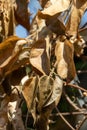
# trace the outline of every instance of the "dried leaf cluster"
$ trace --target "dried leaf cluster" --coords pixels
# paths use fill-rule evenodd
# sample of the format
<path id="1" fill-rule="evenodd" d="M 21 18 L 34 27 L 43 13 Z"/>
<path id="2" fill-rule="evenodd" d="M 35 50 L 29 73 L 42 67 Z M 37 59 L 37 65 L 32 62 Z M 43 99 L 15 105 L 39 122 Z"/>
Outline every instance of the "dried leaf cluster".
<path id="1" fill-rule="evenodd" d="M 55 107 L 60 115 L 60 117 L 64 119 L 57 109 L 58 104 L 60 101 L 62 95 L 64 94 L 69 103 L 73 106 L 75 110 L 79 110 L 80 112 L 84 112 L 79 108 L 74 103 L 68 96 L 65 92 L 65 86 L 70 86 L 75 87 L 80 90 L 87 92 L 87 90 L 81 88 L 77 86 L 74 86 L 71 82 L 75 81 L 76 76 L 77 76 L 74 58 L 74 56 L 79 57 L 83 56 L 84 48 L 87 46 L 85 41 L 81 34 L 85 35 L 84 28 L 82 34 L 79 29 L 79 25 L 83 14 L 86 9 L 87 5 L 87 0 L 39 0 L 40 3 L 43 9 L 38 11 L 35 17 L 32 22 L 30 26 L 29 19 L 30 14 L 27 8 L 29 1 L 25 0 L 14 0 L 13 3 L 9 0 L 6 1 L 0 0 L 0 43 L 1 41 L 0 48 L 0 106 L 0 129 L 3 130 L 13 129 L 14 130 L 20 130 L 18 129 L 24 130 L 26 129 L 23 123 L 21 109 L 21 101 L 25 99 L 27 106 L 28 110 L 32 115 L 34 122 L 35 128 L 38 130 L 48 130 L 49 125 L 49 119 L 51 112 Z M 14 35 L 14 27 L 18 24 L 20 24 L 26 28 L 30 33 L 28 37 L 24 38 L 20 38 Z M 72 129 L 75 130 L 70 124 L 65 121 L 68 126 Z M 79 130 L 82 124 L 80 124 L 77 129 Z M 7 9 L 9 5 L 9 11 Z"/>

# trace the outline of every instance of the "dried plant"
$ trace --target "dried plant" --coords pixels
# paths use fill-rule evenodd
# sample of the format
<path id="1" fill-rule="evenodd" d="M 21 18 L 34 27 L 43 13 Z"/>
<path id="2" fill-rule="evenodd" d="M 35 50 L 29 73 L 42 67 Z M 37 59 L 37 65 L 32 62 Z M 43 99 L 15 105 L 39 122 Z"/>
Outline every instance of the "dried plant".
<path id="1" fill-rule="evenodd" d="M 21 129 L 22 130 L 28 129 L 28 116 L 31 114 L 33 119 L 33 129 L 42 130 L 40 129 L 46 130 L 51 129 L 49 122 L 50 118 L 53 118 L 54 116 L 53 110 L 56 110 L 56 115 L 61 117 L 62 119 L 67 125 L 71 130 L 80 130 L 80 129 L 87 118 L 86 114 L 86 108 L 78 104 L 79 96 L 82 96 L 84 99 L 87 95 L 87 90 L 79 86 L 79 81 L 75 79 L 78 75 L 75 61 L 74 57 L 81 58 L 85 56 L 84 51 L 87 45 L 85 39 L 80 35 L 85 33 L 83 28 L 83 32 L 79 31 L 79 25 L 83 14 L 86 9 L 87 5 L 87 1 L 85 0 L 41 0 L 39 1 L 43 9 L 38 11 L 35 17 L 32 22 L 30 26 L 29 19 L 30 14 L 27 8 L 29 1 L 25 0 L 19 0 L 21 1 L 16 0 L 12 1 L 8 0 L 6 1 L 0 0 L 0 11 L 1 15 L 0 20 L 1 24 L 0 25 L 0 76 L 0 127 L 1 130 L 8 130 L 10 129 L 17 130 Z M 20 38 L 14 35 L 14 29 L 17 24 L 20 24 L 26 28 L 30 33 L 28 37 L 24 38 Z M 79 123 L 76 128 L 77 123 L 71 124 L 63 115 L 76 115 L 81 113 L 85 118 Z M 62 96 L 67 101 L 66 104 L 70 103 L 71 112 L 63 113 L 61 109 L 59 110 L 58 108 L 62 100 Z M 26 103 L 28 111 L 28 115 L 27 114 L 23 115 L 22 110 L 22 105 L 23 101 Z M 26 116 L 26 121 L 23 121 L 23 116 Z M 20 74 L 21 70 L 23 72 Z M 6 9 L 9 7 L 9 10 Z M 70 89 L 71 95 L 69 92 Z M 74 100 L 71 98 L 74 97 Z"/>

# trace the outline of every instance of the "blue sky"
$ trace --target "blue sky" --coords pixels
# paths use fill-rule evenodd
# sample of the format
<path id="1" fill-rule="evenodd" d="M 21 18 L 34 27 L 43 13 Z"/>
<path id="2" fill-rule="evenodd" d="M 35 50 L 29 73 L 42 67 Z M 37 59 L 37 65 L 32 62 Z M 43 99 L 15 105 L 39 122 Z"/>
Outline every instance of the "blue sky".
<path id="1" fill-rule="evenodd" d="M 84 26 L 86 24 L 87 27 L 87 8 L 81 20 L 80 27 L 80 28 Z"/>
<path id="2" fill-rule="evenodd" d="M 30 0 L 30 2 L 28 6 L 32 15 L 31 14 L 30 21 L 31 21 L 33 17 L 34 17 L 38 10 L 39 9 L 41 9 L 39 2 L 36 0 Z M 19 24 L 16 28 L 16 35 L 20 37 L 25 38 L 27 36 L 27 32 L 25 28 L 24 28 L 20 25 Z"/>

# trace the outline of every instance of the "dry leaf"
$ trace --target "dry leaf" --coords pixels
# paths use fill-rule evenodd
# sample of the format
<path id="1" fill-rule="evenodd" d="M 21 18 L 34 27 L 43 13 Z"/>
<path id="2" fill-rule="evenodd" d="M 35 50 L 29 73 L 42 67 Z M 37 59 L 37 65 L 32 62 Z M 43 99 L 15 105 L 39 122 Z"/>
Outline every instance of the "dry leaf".
<path id="1" fill-rule="evenodd" d="M 31 51 L 30 52 L 30 62 L 33 67 L 34 67 L 43 74 L 47 74 L 48 75 L 50 71 L 50 60 L 46 51 L 47 47 L 46 49 L 46 41 L 43 39 L 38 40 L 37 43 L 36 41 L 32 47 Z"/>
<path id="2" fill-rule="evenodd" d="M 39 87 L 38 100 L 39 101 L 38 104 L 38 111 L 41 111 L 42 107 L 43 108 L 47 101 L 49 101 L 50 98 L 52 94 L 54 81 L 53 80 L 51 77 L 45 75 L 43 76 L 39 79 Z"/>
<path id="3" fill-rule="evenodd" d="M 53 91 L 51 96 L 49 100 L 44 104 L 44 107 L 46 107 L 55 102 L 56 107 L 57 106 L 60 100 L 62 93 L 63 84 L 63 80 L 61 80 L 57 75 L 54 81 L 53 88 L 52 92 Z"/>
<path id="4" fill-rule="evenodd" d="M 55 15 L 65 10 L 69 7 L 70 1 L 71 0 L 57 0 L 56 2 L 51 5 L 51 6 L 47 8 L 42 11 L 41 12 L 42 17 L 51 16 Z"/>
<path id="5" fill-rule="evenodd" d="M 12 125 L 13 129 L 17 130 L 15 129 L 19 130 L 22 129 L 20 130 L 25 130 L 22 118 L 22 114 L 21 109 L 19 106 L 20 102 L 21 102 L 21 98 L 19 97 L 18 92 L 16 89 L 14 89 L 11 94 L 10 96 L 10 100 L 8 104 L 8 113 L 7 111 L 9 121 Z M 12 127 L 8 128 L 11 129 L 11 128 Z"/>
<path id="6" fill-rule="evenodd" d="M 78 31 L 78 27 L 82 16 L 84 12 L 87 7 L 87 1 L 85 0 L 78 0 L 80 1 L 74 0 L 74 3 L 72 7 L 73 9 L 72 8 L 71 18 L 69 24 L 69 26 L 66 32 L 67 33 L 70 35 L 77 35 Z"/>
<path id="7" fill-rule="evenodd" d="M 0 44 L 0 64 L 2 64 L 6 59 L 12 55 L 12 53 L 17 41 L 23 39 L 16 36 L 11 36 L 9 37 Z"/>
<path id="8" fill-rule="evenodd" d="M 74 51 L 76 56 L 79 57 L 84 53 L 84 49 L 86 46 L 85 41 L 81 38 L 83 37 L 79 37 L 74 43 L 73 46 L 74 44 Z"/>
<path id="9" fill-rule="evenodd" d="M 33 117 L 34 118 L 34 122 L 36 122 L 37 115 L 36 114 L 37 108 L 36 103 L 37 105 L 37 96 L 38 90 L 37 92 L 38 86 L 38 80 L 39 80 L 37 76 L 33 77 L 30 77 L 30 78 L 26 76 L 26 78 L 25 76 L 22 80 L 22 93 L 25 99 L 27 106 Z"/>
<path id="10" fill-rule="evenodd" d="M 15 13 L 14 11 L 15 18 L 18 23 L 19 24 L 20 24 L 24 27 L 29 31 L 30 27 L 30 23 L 29 18 L 30 14 L 28 9 L 28 5 L 29 1 L 27 0 L 19 0 L 21 1 L 17 0 L 16 0 L 16 4 Z"/>
<path id="11" fill-rule="evenodd" d="M 50 0 L 52 4 L 54 4 L 59 0 Z"/>
<path id="12" fill-rule="evenodd" d="M 69 6 L 68 4 L 68 6 L 61 14 L 61 11 L 51 16 L 49 15 L 43 15 L 41 11 L 38 11 L 38 17 L 43 18 L 41 19 L 46 19 L 46 24 L 49 29 L 53 32 L 59 34 L 57 35 L 65 34 L 65 32 L 67 25 L 68 24 L 72 9 L 72 4 L 71 2 Z M 59 2 L 58 0 L 56 3 Z M 54 3 L 53 5 L 55 5 Z"/>
<path id="13" fill-rule="evenodd" d="M 1 42 L 9 36 L 13 35 L 14 33 L 14 15 L 13 17 L 14 13 L 13 8 L 13 3 L 11 2 L 14 2 L 10 0 L 4 1 L 6 0 L 0 0 L 0 42 Z"/>
<path id="14" fill-rule="evenodd" d="M 65 0 L 57 0 L 54 2 L 55 1 L 50 1 L 52 2 L 52 6 L 51 4 L 50 7 L 47 8 L 42 11 L 39 11 L 38 14 L 39 17 L 46 20 L 46 23 L 49 28 L 54 32 L 59 34 L 60 33 L 57 33 L 61 31 L 60 27 L 60 23 L 57 22 L 57 17 L 61 14 L 59 13 L 66 11 L 69 7 L 71 1 L 73 3 L 71 9 L 72 7 L 71 12 L 69 10 L 70 16 L 70 17 L 66 32 L 67 34 L 73 36 L 71 35 L 75 35 L 77 36 L 78 31 L 78 27 L 82 16 L 87 6 L 87 2 L 86 0 L 80 1 L 82 0 L 78 1 L 75 0 L 73 1 L 67 0 L 69 1 Z M 57 28 L 58 26 L 59 28 L 59 29 Z M 57 29 L 56 30 L 56 31 L 53 30 Z M 62 20 L 61 22 L 63 22 Z M 54 22 L 51 22 L 52 21 Z M 56 28 L 53 28 L 54 27 Z"/>
<path id="15" fill-rule="evenodd" d="M 49 0 L 37 0 L 39 1 L 42 8 L 47 8 L 49 6 L 50 2 Z"/>
<path id="16" fill-rule="evenodd" d="M 19 40 L 21 39 L 17 38 L 18 41 L 16 42 L 14 35 L 13 37 L 7 39 L 5 43 L 4 41 L 1 45 L 0 43 L 1 47 L 1 58 L 3 54 L 3 51 L 7 51 L 9 55 L 6 55 L 7 54 L 6 52 L 4 57 L 6 58 L 2 58 L 2 61 L 4 59 L 5 60 L 0 66 L 0 71 L 2 72 L 0 72 L 2 76 L 2 77 L 7 75 L 8 73 L 13 71 L 13 70 L 12 66 L 16 63 L 20 54 L 20 52 L 21 54 L 24 49 L 25 47 L 26 49 L 25 45 L 27 45 L 27 41 L 23 39 Z M 9 54 L 9 50 L 11 50 L 11 54 Z M 7 46 L 5 45 L 7 42 Z M 7 57 L 5 56 L 9 56 Z M 14 68 L 16 68 L 15 66 Z M 12 67 L 12 71 L 11 69 Z M 24 62 L 25 64 L 25 61 Z"/>
<path id="17" fill-rule="evenodd" d="M 24 83 L 21 85 L 23 85 L 22 90 L 23 95 L 26 101 L 28 109 L 30 110 L 33 109 L 34 101 L 36 97 L 36 93 L 38 82 L 38 77 L 34 76 L 36 77 L 31 77 L 26 79 Z"/>
<path id="18" fill-rule="evenodd" d="M 70 81 L 74 78 L 76 74 L 74 62 L 73 60 L 74 50 L 72 43 L 66 39 L 64 40 L 66 41 L 62 41 L 64 42 L 60 41 L 61 39 L 61 37 L 59 41 L 59 38 L 57 42 L 56 41 L 57 45 L 56 43 L 55 53 L 57 61 L 57 72 L 60 77 L 64 79 L 68 79 L 66 80 Z"/>

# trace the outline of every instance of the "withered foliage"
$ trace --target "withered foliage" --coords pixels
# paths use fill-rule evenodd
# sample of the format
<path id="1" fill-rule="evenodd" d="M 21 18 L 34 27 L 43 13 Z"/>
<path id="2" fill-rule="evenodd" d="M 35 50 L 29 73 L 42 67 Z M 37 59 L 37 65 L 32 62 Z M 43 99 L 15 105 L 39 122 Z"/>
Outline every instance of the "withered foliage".
<path id="1" fill-rule="evenodd" d="M 27 105 L 27 109 L 32 116 L 34 120 L 33 124 L 37 130 L 42 130 L 40 129 L 46 130 L 50 129 L 49 126 L 49 122 L 50 116 L 55 107 L 59 115 L 66 123 L 70 129 L 75 130 L 75 124 L 73 127 L 61 114 L 58 109 L 58 105 L 62 96 L 65 96 L 66 100 L 69 102 L 73 109 L 83 113 L 83 108 L 79 108 L 78 103 L 76 107 L 76 98 L 74 102 L 67 94 L 66 87 L 72 86 L 73 88 L 77 88 L 79 94 L 80 90 L 85 92 L 84 96 L 86 96 L 87 90 L 81 88 L 81 87 L 73 85 L 75 82 L 77 75 L 74 57 L 80 57 L 84 56 L 84 48 L 87 46 L 84 38 L 86 31 L 85 33 L 86 28 L 79 30 L 79 25 L 82 17 L 86 9 L 87 5 L 87 0 L 39 0 L 43 10 L 39 10 L 36 15 L 30 26 L 29 19 L 30 14 L 27 7 L 29 2 L 28 0 L 18 0 L 10 1 L 12 0 L 3 1 L 5 0 L 0 0 L 0 43 L 1 41 L 0 48 L 0 130 L 8 130 L 10 129 L 15 130 L 19 130 L 19 129 L 23 130 L 27 129 L 27 123 L 23 124 L 21 108 L 22 106 L 21 101 L 25 101 Z M 20 38 L 14 35 L 14 29 L 17 24 L 20 24 L 26 28 L 30 33 L 28 37 L 24 38 Z M 83 119 L 80 124 L 77 126 L 76 130 L 79 130 L 84 122 Z M 8 92 L 10 88 L 10 93 Z M 26 116 L 26 121 L 28 120 Z M 22 70 L 22 73 L 19 72 Z M 87 118 L 87 116 L 84 117 Z"/>

